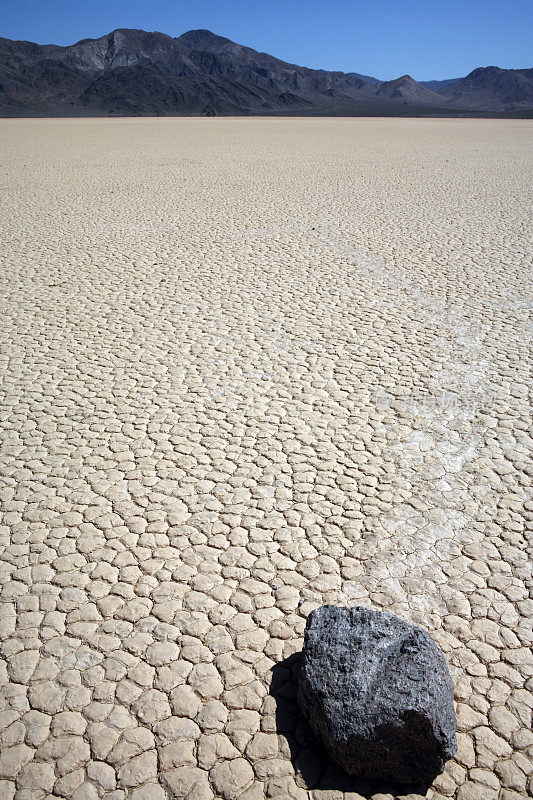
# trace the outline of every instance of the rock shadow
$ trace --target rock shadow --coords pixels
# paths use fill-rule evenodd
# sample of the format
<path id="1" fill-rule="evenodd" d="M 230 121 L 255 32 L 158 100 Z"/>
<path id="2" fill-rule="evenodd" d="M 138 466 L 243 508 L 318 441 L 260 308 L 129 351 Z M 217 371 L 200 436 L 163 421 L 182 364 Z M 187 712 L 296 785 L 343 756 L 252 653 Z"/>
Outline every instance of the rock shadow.
<path id="1" fill-rule="evenodd" d="M 405 786 L 384 782 L 359 778 L 348 774 L 330 758 L 311 730 L 301 712 L 297 702 L 298 677 L 302 653 L 296 653 L 277 664 L 272 670 L 272 679 L 269 694 L 274 698 L 276 707 L 275 716 L 277 733 L 282 735 L 286 739 L 290 752 L 290 757 L 300 784 L 309 790 L 333 790 L 356 793 L 369 800 L 376 794 L 390 794 L 398 799 L 403 795 L 426 794 L 431 784 L 414 786 Z"/>

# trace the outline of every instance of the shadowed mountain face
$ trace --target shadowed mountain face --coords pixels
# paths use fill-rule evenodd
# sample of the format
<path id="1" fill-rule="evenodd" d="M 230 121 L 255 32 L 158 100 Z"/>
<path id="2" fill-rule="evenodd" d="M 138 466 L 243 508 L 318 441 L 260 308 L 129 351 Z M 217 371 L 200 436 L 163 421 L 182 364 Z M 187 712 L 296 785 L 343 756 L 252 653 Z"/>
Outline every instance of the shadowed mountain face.
<path id="1" fill-rule="evenodd" d="M 505 110 L 510 109 L 529 108 L 533 107 L 533 69 L 513 70 L 490 66 L 483 68 L 477 68 L 466 77 L 444 82 L 444 85 L 430 87 L 444 99 L 455 104 L 467 106 L 471 108 L 496 108 Z"/>
<path id="2" fill-rule="evenodd" d="M 190 31 L 177 38 L 138 30 L 119 29 L 99 39 L 86 39 L 67 47 L 0 39 L 0 113 L 6 115 L 123 114 L 127 115 L 194 114 L 232 114 L 415 115 L 428 114 L 447 115 L 461 112 L 523 114 L 533 108 L 533 70 L 504 70 L 494 67 L 481 68 L 460 79 L 419 83 L 407 75 L 392 81 L 382 82 L 375 78 L 359 74 L 313 70 L 293 65 L 243 46 L 205 30 Z"/>

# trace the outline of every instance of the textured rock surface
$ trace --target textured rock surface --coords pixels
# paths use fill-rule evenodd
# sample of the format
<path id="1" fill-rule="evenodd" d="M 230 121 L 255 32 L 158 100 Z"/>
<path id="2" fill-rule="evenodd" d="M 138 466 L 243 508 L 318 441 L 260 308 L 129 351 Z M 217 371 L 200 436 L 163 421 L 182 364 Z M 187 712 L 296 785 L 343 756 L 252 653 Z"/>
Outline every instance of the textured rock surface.
<path id="1" fill-rule="evenodd" d="M 418 114 L 430 110 L 437 113 L 454 108 L 479 109 L 485 112 L 526 110 L 533 107 L 533 69 L 514 70 L 495 67 L 478 68 L 465 77 L 450 81 L 415 82 L 408 74 L 386 82 L 355 73 L 330 72 L 299 67 L 243 46 L 205 30 L 191 30 L 176 38 L 157 32 L 129 29 L 118 29 L 97 39 L 86 39 L 66 47 L 0 39 L 0 113 L 23 115 L 31 110 L 49 114 L 102 113 L 138 115 L 155 114 L 263 114 L 272 112 L 326 114 L 393 114 Z"/>
<path id="2" fill-rule="evenodd" d="M 443 770 L 446 761 L 453 756 L 457 748 L 455 714 L 453 706 L 453 683 L 443 654 L 423 629 L 407 624 L 394 615 L 360 607 L 342 608 L 328 605 L 311 612 L 306 627 L 298 695 L 299 704 L 314 731 L 324 744 L 332 758 L 351 774 L 414 783 L 430 781 Z"/>

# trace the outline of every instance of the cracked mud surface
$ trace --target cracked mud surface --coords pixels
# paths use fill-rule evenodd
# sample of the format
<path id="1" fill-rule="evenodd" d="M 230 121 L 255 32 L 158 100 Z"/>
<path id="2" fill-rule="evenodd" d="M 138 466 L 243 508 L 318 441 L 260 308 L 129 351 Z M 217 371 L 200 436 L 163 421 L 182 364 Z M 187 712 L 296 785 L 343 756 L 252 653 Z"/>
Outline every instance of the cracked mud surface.
<path id="1" fill-rule="evenodd" d="M 529 796 L 533 741 L 530 577 L 526 527 L 532 518 L 528 387 L 531 164 L 526 162 L 531 123 L 525 121 L 377 119 L 118 119 L 110 120 L 2 120 L 1 280 L 0 657 L 0 799 L 211 800 L 347 800 L 426 796 L 435 800 L 515 800 Z M 307 613 L 321 603 L 372 605 L 424 626 L 445 652 L 456 686 L 459 751 L 429 791 L 367 785 L 345 777 L 325 759 L 296 711 L 294 681 Z"/>

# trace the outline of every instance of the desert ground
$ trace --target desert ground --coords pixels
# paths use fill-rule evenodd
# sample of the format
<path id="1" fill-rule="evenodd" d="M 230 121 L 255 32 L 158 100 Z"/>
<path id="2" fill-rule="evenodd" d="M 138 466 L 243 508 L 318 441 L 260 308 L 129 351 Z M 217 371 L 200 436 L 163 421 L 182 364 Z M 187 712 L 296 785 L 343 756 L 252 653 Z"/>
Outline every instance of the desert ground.
<path id="1" fill-rule="evenodd" d="M 533 675 L 526 524 L 532 519 L 528 347 L 532 122 L 518 120 L 163 118 L 158 119 L 2 120 L 1 283 L 2 326 L 0 590 L 0 799 L 165 800 L 306 800 L 383 800 L 394 797 L 470 800 L 519 800 L 531 792 Z M 425 626 L 446 655 L 455 684 L 459 749 L 430 789 L 397 789 L 349 778 L 326 759 L 297 712 L 295 685 L 306 616 L 321 603 L 373 606 Z"/>

